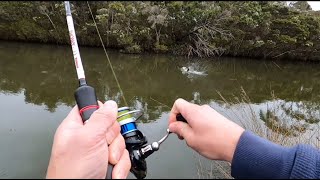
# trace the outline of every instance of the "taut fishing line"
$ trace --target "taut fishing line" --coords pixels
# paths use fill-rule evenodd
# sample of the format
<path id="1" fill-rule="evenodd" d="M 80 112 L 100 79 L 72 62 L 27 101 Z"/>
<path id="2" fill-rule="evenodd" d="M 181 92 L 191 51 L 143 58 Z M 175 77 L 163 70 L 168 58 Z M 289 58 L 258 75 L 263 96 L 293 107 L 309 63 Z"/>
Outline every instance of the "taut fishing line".
<path id="1" fill-rule="evenodd" d="M 88 2 L 89 1 L 86 1 L 91 15 L 93 21 L 97 32 L 102 46 L 106 56 L 111 69 L 114 77 L 116 81 L 118 87 L 123 98 L 125 105 L 128 106 L 128 105 L 123 92 L 121 87 L 114 70 L 109 57 L 105 47 L 101 36 L 99 31 L 94 17 L 92 11 Z"/>
<path id="2" fill-rule="evenodd" d="M 140 110 L 136 110 L 130 111 L 129 107 L 115 72 L 105 47 L 97 25 L 90 6 L 88 1 L 86 1 L 89 10 L 95 27 L 98 35 L 105 54 L 107 58 L 109 64 L 113 75 L 115 79 L 120 92 L 125 103 L 126 107 L 122 107 L 118 109 L 118 116 L 117 120 L 121 127 L 121 133 L 124 138 L 126 145 L 126 149 L 128 150 L 131 162 L 131 167 L 130 171 L 139 179 L 146 177 L 147 169 L 146 163 L 145 159 L 147 157 L 142 155 L 141 149 L 146 146 L 147 142 L 147 138 L 143 134 L 142 132 L 138 130 L 135 121 L 139 119 L 142 115 L 142 112 Z M 137 112 L 141 112 L 141 115 L 137 117 L 133 117 L 132 114 Z"/>

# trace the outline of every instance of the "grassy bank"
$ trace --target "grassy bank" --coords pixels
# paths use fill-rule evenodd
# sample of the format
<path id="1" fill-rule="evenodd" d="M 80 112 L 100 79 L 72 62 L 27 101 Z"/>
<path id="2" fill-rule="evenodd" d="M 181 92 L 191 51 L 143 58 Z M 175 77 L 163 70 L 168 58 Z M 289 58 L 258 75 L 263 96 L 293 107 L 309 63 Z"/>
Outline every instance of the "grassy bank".
<path id="1" fill-rule="evenodd" d="M 247 57 L 261 59 L 290 59 L 316 61 L 320 60 L 319 48 L 320 24 L 319 13 L 302 6 L 287 7 L 282 1 L 268 1 L 234 2 L 215 1 L 209 2 L 155 1 L 151 2 L 147 1 L 99 1 L 89 3 L 91 9 L 104 43 L 106 47 L 117 49 L 124 53 L 141 53 L 145 52 L 160 53 L 169 53 L 177 55 L 205 57 L 224 56 Z M 38 1 L 31 2 L 25 1 L 1 1 L 0 6 L 0 37 L 4 40 L 16 40 L 32 42 L 70 44 L 69 40 L 65 14 L 64 3 L 60 1 L 50 1 L 46 2 Z M 85 1 L 71 2 L 72 13 L 79 45 L 94 46 L 100 47 L 101 45 L 88 5 Z"/>

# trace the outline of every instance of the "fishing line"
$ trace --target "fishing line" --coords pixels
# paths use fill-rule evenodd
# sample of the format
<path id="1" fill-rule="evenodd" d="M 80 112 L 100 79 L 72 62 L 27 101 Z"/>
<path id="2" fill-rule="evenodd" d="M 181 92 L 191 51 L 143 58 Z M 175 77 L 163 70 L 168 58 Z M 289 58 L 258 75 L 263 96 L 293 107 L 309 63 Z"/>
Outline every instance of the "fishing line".
<path id="1" fill-rule="evenodd" d="M 137 118 L 132 116 L 132 114 L 138 112 L 142 112 L 139 110 L 130 111 L 123 92 L 112 65 L 101 36 L 94 18 L 92 11 L 87 0 L 88 8 L 90 12 L 92 18 L 97 32 L 101 43 L 108 61 L 113 74 L 123 99 L 127 107 L 118 108 L 118 116 L 117 121 L 119 122 L 121 130 L 121 134 L 125 141 L 127 151 L 128 150 L 131 163 L 131 167 L 130 171 L 139 179 L 145 178 L 147 173 L 146 156 L 142 156 L 141 149 L 147 145 L 147 139 L 139 129 L 138 131 L 135 121 L 142 116 L 142 114 Z M 148 151 L 148 155 L 152 154 L 152 152 Z M 107 172 L 107 176 L 110 174 L 112 174 Z M 108 172 L 113 170 L 109 171 L 110 168 L 108 168 Z"/>
<path id="2" fill-rule="evenodd" d="M 159 101 L 155 99 L 150 96 L 150 99 L 168 108 L 170 109 L 172 108 L 167 105 L 163 103 L 162 103 Z"/>
<path id="3" fill-rule="evenodd" d="M 105 47 L 101 36 L 99 31 L 95 20 L 89 4 L 88 1 L 86 1 L 91 15 L 93 21 L 97 32 L 101 43 L 103 48 L 108 61 L 114 77 L 116 81 L 116 82 L 121 94 L 126 106 L 128 106 L 128 105 L 123 92 L 121 87 L 114 70 L 109 57 Z"/>

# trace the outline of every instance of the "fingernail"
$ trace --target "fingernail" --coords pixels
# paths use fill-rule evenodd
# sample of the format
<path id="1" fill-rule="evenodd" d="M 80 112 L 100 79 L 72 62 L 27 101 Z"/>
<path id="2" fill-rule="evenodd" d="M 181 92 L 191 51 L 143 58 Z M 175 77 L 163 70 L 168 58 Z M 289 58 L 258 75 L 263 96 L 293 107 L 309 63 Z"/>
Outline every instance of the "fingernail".
<path id="1" fill-rule="evenodd" d="M 97 102 L 98 102 L 99 107 L 103 106 L 103 103 L 102 102 L 98 100 Z"/>
<path id="2" fill-rule="evenodd" d="M 111 108 L 117 108 L 117 106 L 116 102 L 112 100 L 109 100 L 104 103 L 104 107 Z"/>

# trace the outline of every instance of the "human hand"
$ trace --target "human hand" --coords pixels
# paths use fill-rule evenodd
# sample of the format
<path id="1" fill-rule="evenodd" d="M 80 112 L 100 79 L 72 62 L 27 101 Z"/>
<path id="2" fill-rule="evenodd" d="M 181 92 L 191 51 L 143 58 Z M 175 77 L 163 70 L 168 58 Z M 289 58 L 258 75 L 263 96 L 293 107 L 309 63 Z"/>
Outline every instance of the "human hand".
<path id="1" fill-rule="evenodd" d="M 195 150 L 202 155 L 210 159 L 217 160 L 223 160 L 227 161 L 231 163 L 233 156 L 235 150 L 239 139 L 244 130 L 242 127 L 233 122 L 229 120 L 209 106 L 205 105 L 200 106 L 195 104 L 190 103 L 180 98 L 175 101 L 175 102 L 171 110 L 169 118 L 169 128 L 170 132 L 176 133 L 181 139 L 185 139 L 188 146 Z M 176 115 L 180 113 L 186 119 L 188 123 L 180 122 L 176 120 Z"/>
<path id="2" fill-rule="evenodd" d="M 99 101 L 99 109 L 94 112 L 86 123 L 83 123 L 77 106 L 75 106 L 59 126 L 55 134 L 49 165 L 48 166 L 46 178 L 73 178 L 77 179 L 92 178 L 105 178 L 108 166 L 108 163 L 115 165 L 112 172 L 112 178 L 126 178 L 131 168 L 131 164 L 128 151 L 125 148 L 125 143 L 120 131 L 120 124 L 116 121 L 117 115 L 117 104 L 113 101 L 108 101 L 103 104 Z"/>

